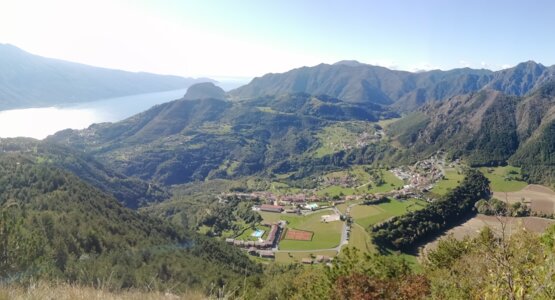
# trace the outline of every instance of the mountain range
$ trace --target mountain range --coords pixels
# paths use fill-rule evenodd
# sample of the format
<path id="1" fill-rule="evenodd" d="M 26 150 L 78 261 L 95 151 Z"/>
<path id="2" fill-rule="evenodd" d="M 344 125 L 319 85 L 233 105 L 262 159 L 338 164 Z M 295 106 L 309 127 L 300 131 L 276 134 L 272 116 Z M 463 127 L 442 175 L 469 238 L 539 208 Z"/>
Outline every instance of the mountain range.
<path id="1" fill-rule="evenodd" d="M 281 74 L 268 74 L 226 94 L 210 82 L 192 86 L 183 99 L 156 106 L 145 112 L 118 123 L 94 125 L 82 131 L 66 130 L 51 136 L 46 140 L 83 150 L 102 162 L 112 164 L 118 173 L 164 184 L 177 184 L 213 178 L 229 178 L 279 170 L 283 172 L 356 161 L 374 162 L 374 156 L 387 160 L 383 153 L 393 153 L 407 159 L 406 151 L 413 153 L 412 157 L 421 157 L 439 150 L 447 150 L 454 157 L 464 157 L 472 165 L 494 165 L 532 161 L 530 155 L 538 152 L 535 140 L 544 138 L 549 127 L 552 105 L 550 94 L 554 67 L 548 67 L 529 61 L 512 68 L 496 72 L 484 70 L 463 69 L 414 73 L 397 71 L 351 62 L 297 69 Z M 382 142 L 365 143 L 352 149 L 328 154 L 327 158 L 313 155 L 326 144 L 321 136 L 328 129 L 348 121 L 377 121 L 409 113 L 389 128 L 401 148 Z M 535 181 L 551 177 L 529 170 Z M 551 154 L 543 147 L 545 158 L 541 164 L 551 160 Z M 382 154 L 375 156 L 376 146 Z"/>
<path id="2" fill-rule="evenodd" d="M 555 66 L 549 67 L 530 61 L 522 63 L 512 68 L 495 72 L 487 70 L 478 70 L 466 68 L 446 71 L 436 70 L 414 73 L 403 71 L 391 70 L 386 68 L 364 64 L 353 61 L 343 61 L 331 65 L 327 64 L 322 64 L 312 67 L 304 67 L 278 74 L 269 74 L 254 79 L 248 84 L 229 92 L 230 99 L 245 99 L 267 95 L 276 95 L 300 92 L 319 95 L 324 94 L 352 103 L 371 103 L 389 106 L 398 111 L 404 112 L 411 111 L 429 101 L 441 101 L 460 94 L 465 94 L 485 88 L 490 88 L 511 95 L 521 96 L 536 88 L 543 83 L 555 78 Z"/>
<path id="3" fill-rule="evenodd" d="M 186 88 L 192 84 L 212 80 L 204 78 L 197 79 L 140 72 L 136 73 L 96 67 L 55 59 L 47 58 L 31 54 L 9 44 L 0 44 L 0 110 L 16 108 L 37 107 L 57 105 L 64 103 L 84 102 L 108 98 L 138 94 L 180 89 Z"/>
<path id="4" fill-rule="evenodd" d="M 281 74 L 268 74 L 228 93 L 209 82 L 192 85 L 182 99 L 160 104 L 120 122 L 95 124 L 81 130 L 63 130 L 41 141 L 30 139 L 0 139 L 0 243 L 2 255 L 0 272 L 26 279 L 43 278 L 87 285 L 96 284 L 116 289 L 137 288 L 184 291 L 193 288 L 212 294 L 215 288 L 238 287 L 231 292 L 258 296 L 259 290 L 271 290 L 271 299 L 279 297 L 279 291 L 292 286 L 273 277 L 290 276 L 290 283 L 301 277 L 311 288 L 321 275 L 331 276 L 346 266 L 354 266 L 357 254 L 350 254 L 348 248 L 335 258 L 335 265 L 328 273 L 318 269 L 274 266 L 265 267 L 249 258 L 240 250 L 208 236 L 235 237 L 258 225 L 262 217 L 251 208 L 259 199 L 247 200 L 225 193 L 269 190 L 281 184 L 291 189 L 286 193 L 313 188 L 323 176 L 331 171 L 355 172 L 353 166 L 359 165 L 369 177 L 393 166 L 405 165 L 442 151 L 472 167 L 510 164 L 521 167 L 524 180 L 552 185 L 555 179 L 555 69 L 530 61 L 502 71 L 462 69 L 413 73 L 362 64 L 354 61 L 344 61 L 334 64 L 300 68 Z M 5 107 L 21 105 L 45 105 L 86 99 L 120 93 L 187 84 L 188 79 L 131 73 L 101 69 L 33 56 L 10 46 L 0 46 L 0 55 L 14 60 L 0 60 L 1 91 Z M 461 195 L 470 197 L 462 203 L 466 212 L 474 209 L 474 201 L 489 195 L 488 179 L 481 173 L 473 169 L 474 177 L 428 206 L 427 215 L 434 217 L 446 207 L 451 211 L 439 220 L 427 221 L 410 212 L 406 227 L 412 232 L 436 231 L 454 216 L 462 216 L 458 203 Z M 409 268 L 399 256 L 390 261 L 375 253 L 364 260 L 392 273 L 391 281 L 408 280 Z M 401 219 L 394 219 L 388 223 L 393 227 L 381 236 L 396 239 L 403 234 L 392 225 Z M 407 273 L 390 272 L 397 266 Z M 478 194 L 472 185 L 481 186 Z M 390 285 L 383 290 L 398 290 Z M 141 85 L 143 79 L 152 83 Z"/>

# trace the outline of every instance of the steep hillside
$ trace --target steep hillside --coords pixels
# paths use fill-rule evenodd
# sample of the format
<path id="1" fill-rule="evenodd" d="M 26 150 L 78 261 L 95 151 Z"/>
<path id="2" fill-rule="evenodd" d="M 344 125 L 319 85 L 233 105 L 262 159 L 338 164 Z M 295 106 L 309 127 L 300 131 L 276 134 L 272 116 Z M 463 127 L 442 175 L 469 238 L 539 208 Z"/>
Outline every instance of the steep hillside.
<path id="1" fill-rule="evenodd" d="M 446 150 L 455 157 L 462 157 L 472 165 L 496 165 L 510 163 L 522 167 L 533 181 L 553 182 L 554 145 L 555 103 L 554 82 L 547 82 L 529 94 L 523 97 L 509 96 L 500 92 L 488 89 L 462 96 L 456 96 L 444 102 L 426 105 L 416 112 L 391 125 L 389 129 L 395 136 L 399 143 L 418 156 L 425 156 L 441 149 Z"/>
<path id="2" fill-rule="evenodd" d="M 229 101 L 213 99 L 181 100 L 159 105 L 143 113 L 114 124 L 97 124 L 81 131 L 67 130 L 58 133 L 47 140 L 69 145 L 90 153 L 101 161 L 111 165 L 124 174 L 157 181 L 164 184 L 174 184 L 209 178 L 224 178 L 270 171 L 272 166 L 307 155 L 317 148 L 320 142 L 315 133 L 331 123 L 342 120 L 358 120 L 375 121 L 382 117 L 396 116 L 378 105 L 348 103 L 326 96 L 315 97 L 305 94 L 293 94 L 274 97 L 263 97 L 242 101 Z"/>
<path id="3" fill-rule="evenodd" d="M 454 96 L 474 92 L 486 87 L 512 95 L 521 96 L 538 87 L 554 75 L 555 70 L 532 62 L 523 63 L 513 68 L 496 72 L 485 70 L 475 70 L 467 68 L 444 71 L 437 70 L 417 73 L 391 70 L 386 68 L 368 65 L 352 61 L 336 63 L 332 65 L 322 64 L 312 67 L 303 67 L 279 74 L 268 74 L 255 79 L 249 84 L 229 92 L 230 97 L 234 99 L 250 98 L 267 95 L 277 95 L 295 92 L 302 92 L 315 95 L 324 94 L 352 103 L 372 103 L 386 105 L 390 105 L 397 110 L 404 112 L 413 110 L 427 102 L 447 99 Z"/>
<path id="4" fill-rule="evenodd" d="M 11 153 L 0 155 L 0 197 L 1 215 L 0 248 L 2 255 L 0 270 L 2 277 L 17 281 L 23 281 L 40 278 L 48 280 L 58 279 L 75 283 L 119 289 L 132 287 L 144 289 L 148 287 L 160 290 L 174 289 L 182 291 L 192 287 L 209 289 L 213 283 L 217 286 L 238 281 L 239 274 L 251 274 L 260 270 L 249 259 L 238 251 L 219 242 L 200 237 L 191 233 L 184 233 L 158 219 L 151 218 L 124 207 L 113 198 L 83 182 L 73 175 L 54 167 L 47 163 L 39 162 L 25 154 Z"/>
<path id="5" fill-rule="evenodd" d="M 548 83 L 521 103 L 516 117 L 519 125 L 518 132 L 522 140 L 526 140 L 515 154 L 511 157 L 510 162 L 515 165 L 521 166 L 529 176 L 532 181 L 541 181 L 549 183 L 555 182 L 555 83 Z"/>
<path id="6" fill-rule="evenodd" d="M 402 144 L 423 155 L 428 155 L 440 149 L 449 149 L 454 156 L 465 156 L 472 165 L 493 164 L 499 164 L 506 161 L 518 147 L 519 142 L 517 136 L 515 115 L 518 98 L 513 96 L 507 96 L 499 92 L 490 90 L 484 90 L 479 92 L 463 96 L 458 96 L 441 103 L 436 103 L 425 106 L 420 112 L 393 125 L 390 129 L 398 135 L 398 139 Z M 423 125 L 413 124 L 417 120 Z"/>
<path id="7" fill-rule="evenodd" d="M 59 60 L 34 55 L 8 44 L 0 44 L 0 110 L 15 108 L 48 106 L 73 102 L 83 102 L 113 97 L 186 88 L 199 80 L 195 79 L 145 73 L 135 73 L 95 67 Z M 210 81 L 204 78 L 199 81 Z"/>
<path id="8" fill-rule="evenodd" d="M 156 184 L 147 182 L 139 179 L 126 176 L 113 170 L 105 165 L 100 163 L 91 156 L 64 146 L 32 139 L 16 138 L 18 139 L 0 139 L 0 152 L 5 153 L 23 153 L 28 157 L 36 161 L 63 169 L 72 173 L 91 185 L 116 198 L 121 203 L 130 208 L 137 208 L 151 202 L 158 202 L 166 199 L 170 197 L 169 193 L 164 189 Z"/>

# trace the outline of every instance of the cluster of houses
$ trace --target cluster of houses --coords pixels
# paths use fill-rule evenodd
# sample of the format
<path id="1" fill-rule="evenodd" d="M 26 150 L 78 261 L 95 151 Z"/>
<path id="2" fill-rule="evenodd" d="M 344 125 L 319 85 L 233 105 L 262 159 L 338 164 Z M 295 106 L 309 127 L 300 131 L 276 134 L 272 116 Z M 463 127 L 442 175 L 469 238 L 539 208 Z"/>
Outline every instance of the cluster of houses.
<path id="1" fill-rule="evenodd" d="M 241 248 L 245 249 L 248 253 L 252 255 L 256 255 L 265 258 L 274 258 L 275 254 L 272 250 L 277 244 L 282 230 L 285 225 L 285 221 L 280 221 L 279 223 L 269 224 L 264 225 L 270 225 L 270 230 L 265 240 L 253 241 L 247 241 L 236 239 L 228 238 L 224 241 L 229 244 Z"/>
<path id="2" fill-rule="evenodd" d="M 398 178 L 406 182 L 402 189 L 397 190 L 390 193 L 394 198 L 403 198 L 419 196 L 424 192 L 427 192 L 432 189 L 435 183 L 444 178 L 444 174 L 440 164 L 442 163 L 436 156 L 426 160 L 419 161 L 410 167 L 401 167 L 390 170 Z"/>

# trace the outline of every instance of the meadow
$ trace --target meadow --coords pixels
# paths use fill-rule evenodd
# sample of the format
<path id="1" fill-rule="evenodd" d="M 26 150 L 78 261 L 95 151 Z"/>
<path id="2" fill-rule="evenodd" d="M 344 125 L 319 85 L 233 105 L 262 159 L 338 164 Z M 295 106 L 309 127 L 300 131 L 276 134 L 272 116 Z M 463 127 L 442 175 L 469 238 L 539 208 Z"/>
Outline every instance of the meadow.
<path id="1" fill-rule="evenodd" d="M 354 220 L 354 221 L 365 229 L 372 225 L 386 220 L 394 216 L 402 215 L 408 212 L 424 208 L 427 204 L 426 202 L 418 199 L 398 200 L 392 199 L 388 202 L 375 205 L 358 205 L 351 208 L 351 216 Z"/>
<path id="2" fill-rule="evenodd" d="M 441 196 L 447 194 L 447 192 L 457 187 L 464 178 L 464 174 L 460 169 L 456 168 L 445 168 L 445 175 L 444 179 L 439 181 L 434 187 L 431 191 L 433 193 Z"/>
<path id="3" fill-rule="evenodd" d="M 521 172 L 520 168 L 515 167 L 511 166 L 506 166 L 502 167 L 489 168 L 485 167 L 479 169 L 490 181 L 490 185 L 493 192 L 514 192 L 519 191 L 526 187 L 529 184 L 521 180 Z"/>

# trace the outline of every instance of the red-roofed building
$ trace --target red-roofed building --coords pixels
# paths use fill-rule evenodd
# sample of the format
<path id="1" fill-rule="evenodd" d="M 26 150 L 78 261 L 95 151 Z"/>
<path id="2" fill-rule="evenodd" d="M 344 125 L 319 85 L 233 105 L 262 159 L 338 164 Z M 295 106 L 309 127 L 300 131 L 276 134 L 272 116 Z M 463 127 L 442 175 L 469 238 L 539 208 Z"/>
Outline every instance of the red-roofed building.
<path id="1" fill-rule="evenodd" d="M 283 206 L 274 205 L 270 205 L 264 204 L 260 206 L 260 210 L 262 211 L 271 212 L 279 213 L 283 212 L 284 208 Z"/>

